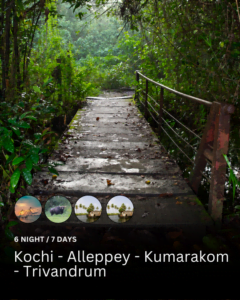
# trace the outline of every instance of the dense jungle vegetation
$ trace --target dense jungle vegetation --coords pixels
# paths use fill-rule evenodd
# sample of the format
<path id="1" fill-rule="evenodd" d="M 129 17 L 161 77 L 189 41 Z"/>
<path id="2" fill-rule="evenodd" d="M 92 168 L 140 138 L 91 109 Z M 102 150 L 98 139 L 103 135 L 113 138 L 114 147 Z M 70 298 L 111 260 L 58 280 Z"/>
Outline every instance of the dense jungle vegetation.
<path id="1" fill-rule="evenodd" d="M 1 62 L 0 75 L 1 80 L 0 93 L 0 138 L 1 148 L 0 157 L 1 195 L 0 204 L 1 208 L 0 219 L 7 225 L 5 233 L 11 238 L 10 226 L 15 225 L 7 223 L 9 212 L 17 199 L 26 194 L 26 186 L 31 185 L 33 173 L 46 165 L 46 159 L 64 128 L 87 96 L 98 95 L 101 90 L 129 87 L 133 88 L 137 86 L 134 71 L 139 70 L 147 76 L 169 87 L 190 95 L 211 101 L 227 102 L 235 105 L 235 112 L 231 119 L 231 129 L 229 159 L 234 170 L 230 175 L 234 180 L 234 187 L 239 186 L 238 173 L 240 154 L 239 106 L 240 16 L 238 0 L 130 0 L 98 0 L 94 1 L 78 0 L 1 0 L 0 15 L 0 58 Z M 164 97 L 164 105 L 171 113 L 200 134 L 205 124 L 208 111 L 205 107 L 166 93 Z M 173 120 L 165 119 L 185 140 L 192 142 L 193 147 L 197 149 L 197 144 Z M 235 215 L 238 210 L 239 193 L 234 194 L 231 188 L 228 203 L 236 205 L 231 212 Z M 178 150 L 163 135 L 162 140 L 169 153 L 174 155 Z M 159 90 L 150 85 L 149 92 L 155 99 L 159 99 Z M 181 152 L 176 157 L 179 163 L 185 160 Z M 57 175 L 54 165 L 48 165 L 49 171 Z M 185 162 L 185 175 L 190 172 L 191 167 Z M 194 154 L 190 148 L 189 156 L 194 159 Z M 153 120 L 149 116 L 149 120 L 155 126 Z"/>

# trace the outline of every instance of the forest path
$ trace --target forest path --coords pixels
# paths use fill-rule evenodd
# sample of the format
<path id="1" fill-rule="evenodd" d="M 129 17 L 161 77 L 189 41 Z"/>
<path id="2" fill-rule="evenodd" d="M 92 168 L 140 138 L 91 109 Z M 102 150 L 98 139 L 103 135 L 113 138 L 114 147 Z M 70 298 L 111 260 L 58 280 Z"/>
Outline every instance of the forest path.
<path id="1" fill-rule="evenodd" d="M 87 226 L 75 217 L 74 209 L 76 202 L 81 196 L 88 195 L 95 196 L 102 203 L 102 216 L 95 222 L 88 225 L 93 226 L 112 226 L 116 225 L 108 217 L 106 213 L 106 207 L 109 200 L 116 195 L 126 195 L 134 204 L 134 213 L 132 218 L 121 226 L 158 227 L 177 227 L 185 231 L 197 235 L 197 233 L 204 234 L 207 224 L 211 224 L 211 219 L 201 203 L 183 178 L 180 169 L 174 160 L 170 159 L 149 125 L 134 104 L 133 92 L 105 92 L 98 97 L 87 97 L 87 106 L 77 112 L 62 140 L 50 158 L 53 161 L 65 161 L 64 165 L 55 167 L 60 175 L 55 179 L 46 170 L 35 174 L 33 183 L 29 190 L 31 194 L 37 196 L 43 203 L 52 195 L 62 195 L 68 198 L 72 204 L 73 210 L 71 216 L 64 224 Z M 43 214 L 36 223 L 36 225 L 50 223 Z M 107 180 L 111 180 L 112 185 L 108 185 Z"/>

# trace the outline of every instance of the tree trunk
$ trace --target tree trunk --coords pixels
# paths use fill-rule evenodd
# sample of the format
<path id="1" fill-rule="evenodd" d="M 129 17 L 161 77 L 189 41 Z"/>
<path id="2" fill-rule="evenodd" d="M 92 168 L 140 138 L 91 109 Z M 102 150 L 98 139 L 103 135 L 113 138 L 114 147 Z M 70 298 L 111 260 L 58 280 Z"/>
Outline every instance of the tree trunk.
<path id="1" fill-rule="evenodd" d="M 19 92 L 21 82 L 20 69 L 20 59 L 19 54 L 18 37 L 18 22 L 16 12 L 16 3 L 14 3 L 13 10 L 13 27 L 14 45 L 14 52 L 15 62 L 14 60 L 15 66 L 15 73 L 17 76 L 17 88 Z"/>
<path id="2" fill-rule="evenodd" d="M 6 17 L 5 30 L 5 69 L 6 67 L 5 72 L 6 80 L 9 80 L 9 69 L 10 51 L 10 32 L 11 20 L 10 18 L 12 5 L 13 1 L 8 0 L 7 3 Z"/>
<path id="3" fill-rule="evenodd" d="M 4 34 L 0 35 L 0 46 L 1 44 L 0 51 L 2 66 L 2 99 L 4 102 L 5 96 L 6 84 L 5 71 L 6 73 L 5 66 L 5 60 L 4 43 Z M 1 18 L 1 32 L 3 32 L 4 24 L 4 16 L 5 4 L 5 0 L 2 0 L 1 3 L 1 11 L 2 9 Z"/>
<path id="4" fill-rule="evenodd" d="M 36 10 L 36 3 L 34 3 L 34 9 L 32 19 L 32 24 L 30 32 L 28 36 L 28 38 L 25 45 L 25 50 L 23 62 L 23 82 L 27 81 L 26 80 L 27 74 L 27 66 L 28 62 L 27 62 L 29 58 L 27 55 L 28 53 L 28 48 L 31 36 L 32 36 L 33 27 L 34 21 Z"/>
<path id="5" fill-rule="evenodd" d="M 31 42 L 29 48 L 28 57 L 30 58 L 32 48 L 34 36 L 35 36 L 35 32 L 39 21 L 39 19 L 41 15 L 41 11 L 40 11 L 37 17 L 37 18 L 34 28 L 31 39 Z M 26 78 L 27 76 L 29 61 L 31 60 L 27 59 L 26 66 L 26 71 L 25 69 L 26 74 Z"/>

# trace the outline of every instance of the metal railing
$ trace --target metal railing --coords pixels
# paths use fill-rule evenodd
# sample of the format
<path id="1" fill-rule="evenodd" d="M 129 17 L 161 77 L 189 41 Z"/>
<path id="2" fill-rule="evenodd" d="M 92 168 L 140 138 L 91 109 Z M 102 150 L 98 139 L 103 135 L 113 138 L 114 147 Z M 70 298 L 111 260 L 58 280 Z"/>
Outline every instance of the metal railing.
<path id="1" fill-rule="evenodd" d="M 223 154 L 227 154 L 229 144 L 230 122 L 230 116 L 234 111 L 234 106 L 226 103 L 211 102 L 182 93 L 163 85 L 147 77 L 138 71 L 136 71 L 136 79 L 139 84 L 140 77 L 146 80 L 145 86 L 145 90 L 136 90 L 135 95 L 135 99 L 143 105 L 144 109 L 144 114 L 146 118 L 150 115 L 158 125 L 158 133 L 160 137 L 163 131 L 172 142 L 187 158 L 193 165 L 193 169 L 190 178 L 190 184 L 193 190 L 197 193 L 203 176 L 210 182 L 210 189 L 209 196 L 208 211 L 212 218 L 216 223 L 220 223 L 222 218 L 222 213 L 226 175 L 226 163 Z M 163 108 L 164 98 L 164 89 L 174 94 L 210 108 L 210 110 L 203 133 L 201 137 L 192 130 L 186 126 L 175 117 Z M 171 118 L 193 135 L 200 142 L 197 152 L 194 147 L 178 134 L 168 123 L 163 117 L 164 114 Z M 192 160 L 186 153 L 173 139 L 163 127 L 163 123 L 182 141 L 186 143 L 186 145 L 196 151 L 195 160 Z M 161 88 L 159 100 L 154 99 L 149 93 L 149 82 L 153 83 L 156 86 Z M 212 166 L 211 174 L 211 178 L 206 177 L 204 172 L 207 162 Z M 144 100 L 140 101 L 140 96 Z"/>

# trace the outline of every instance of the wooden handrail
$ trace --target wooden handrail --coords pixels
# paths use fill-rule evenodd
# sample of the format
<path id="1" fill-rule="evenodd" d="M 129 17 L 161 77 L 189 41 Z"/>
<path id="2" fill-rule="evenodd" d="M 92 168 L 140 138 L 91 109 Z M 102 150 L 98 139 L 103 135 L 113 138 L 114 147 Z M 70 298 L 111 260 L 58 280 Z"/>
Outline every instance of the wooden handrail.
<path id="1" fill-rule="evenodd" d="M 180 92 L 165 86 L 147 77 L 141 73 L 137 70 L 136 69 L 136 73 L 140 75 L 140 76 L 144 78 L 148 81 L 154 83 L 154 84 L 175 94 L 194 101 L 207 106 L 211 106 L 212 104 L 213 103 L 202 99 L 191 96 Z"/>

